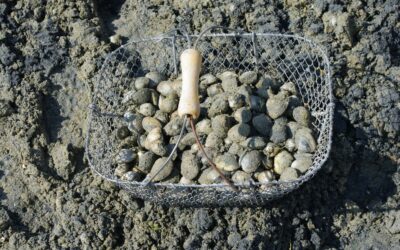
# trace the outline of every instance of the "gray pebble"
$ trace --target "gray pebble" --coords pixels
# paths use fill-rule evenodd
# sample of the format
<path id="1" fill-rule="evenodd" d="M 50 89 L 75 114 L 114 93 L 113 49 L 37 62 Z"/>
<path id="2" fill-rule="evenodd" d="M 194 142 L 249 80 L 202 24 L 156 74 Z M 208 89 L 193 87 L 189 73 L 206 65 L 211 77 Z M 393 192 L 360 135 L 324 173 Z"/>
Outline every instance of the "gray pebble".
<path id="1" fill-rule="evenodd" d="M 233 78 L 226 78 L 222 80 L 221 84 L 222 88 L 225 92 L 232 93 L 236 91 L 237 91 L 238 87 L 238 83 L 237 78 L 231 77 Z"/>
<path id="2" fill-rule="evenodd" d="M 296 122 L 292 121 L 291 121 L 287 123 L 287 127 L 288 137 L 294 137 L 298 129 L 300 129 L 302 126 Z"/>
<path id="3" fill-rule="evenodd" d="M 280 176 L 280 181 L 289 181 L 296 180 L 298 177 L 298 173 L 296 169 L 292 168 L 288 168 L 284 169 L 284 170 Z"/>
<path id="4" fill-rule="evenodd" d="M 150 93 L 151 92 L 150 102 L 154 105 L 157 106 L 159 102 L 159 96 L 160 96 L 157 91 L 156 91 L 152 89 L 151 89 Z"/>
<path id="5" fill-rule="evenodd" d="M 154 116 L 154 118 L 155 118 L 162 123 L 165 124 L 169 121 L 169 114 L 160 110 L 157 110 Z"/>
<path id="6" fill-rule="evenodd" d="M 212 168 L 207 168 L 201 173 L 199 178 L 198 181 L 201 184 L 209 184 L 218 183 L 222 181 L 220 176 L 219 173 Z"/>
<path id="7" fill-rule="evenodd" d="M 211 132 L 207 137 L 206 141 L 205 142 L 205 146 L 211 148 L 221 148 L 223 144 L 223 139 L 219 134 L 215 132 Z"/>
<path id="8" fill-rule="evenodd" d="M 252 92 L 252 88 L 251 90 L 250 86 L 246 85 L 241 85 L 243 86 L 238 87 L 240 88 L 235 92 L 238 93 L 244 96 L 245 98 L 245 100 L 246 104 L 250 105 L 250 97 Z"/>
<path id="9" fill-rule="evenodd" d="M 225 154 L 217 156 L 215 160 L 215 163 L 218 168 L 222 170 L 230 172 L 239 169 L 240 167 L 236 158 L 233 154 L 227 153 L 225 153 Z"/>
<path id="10" fill-rule="evenodd" d="M 251 110 L 253 110 L 259 113 L 264 113 L 266 112 L 265 99 L 262 98 L 258 96 L 252 95 L 250 97 L 250 106 Z"/>
<path id="11" fill-rule="evenodd" d="M 283 93 L 285 92 L 280 92 L 279 94 L 272 96 L 271 95 L 267 101 L 266 106 L 268 114 L 272 119 L 275 119 L 282 115 L 286 110 L 288 106 L 289 102 L 289 100 L 285 94 Z"/>
<path id="12" fill-rule="evenodd" d="M 218 115 L 211 119 L 211 123 L 213 131 L 213 132 L 217 133 L 221 137 L 225 136 L 227 132 L 231 127 L 232 125 L 232 118 L 225 114 L 221 114 L 223 115 Z"/>
<path id="13" fill-rule="evenodd" d="M 271 77 L 269 76 L 265 76 L 267 77 L 263 77 L 257 82 L 256 87 L 256 89 L 255 94 L 259 96 L 266 99 L 269 97 L 268 91 L 271 87 L 273 85 L 273 81 Z"/>
<path id="14" fill-rule="evenodd" d="M 162 81 L 166 80 L 166 77 L 162 74 L 158 72 L 153 71 L 148 73 L 145 75 L 149 80 L 150 78 L 149 87 L 154 88 Z"/>
<path id="15" fill-rule="evenodd" d="M 134 113 L 127 111 L 129 112 L 125 112 L 123 116 L 124 117 L 124 121 L 127 123 L 128 123 L 132 121 L 136 118 L 136 115 Z"/>
<path id="16" fill-rule="evenodd" d="M 258 75 L 257 77 L 257 72 L 253 71 L 248 71 L 246 72 L 245 72 L 239 76 L 239 81 L 244 84 L 248 84 L 248 85 L 256 83 L 257 81 Z"/>
<path id="17" fill-rule="evenodd" d="M 261 114 L 254 117 L 253 116 L 252 122 L 253 126 L 256 130 L 259 133 L 264 136 L 268 137 L 270 136 L 273 124 L 272 120 L 266 115 L 265 114 Z"/>
<path id="18" fill-rule="evenodd" d="M 185 178 L 183 175 L 179 181 L 180 185 L 181 184 L 187 185 L 194 184 L 194 181 L 186 178 Z"/>
<path id="19" fill-rule="evenodd" d="M 278 144 L 281 143 L 286 142 L 284 141 L 288 138 L 287 137 L 286 125 L 281 124 L 279 123 L 275 123 L 272 127 L 271 135 L 270 140 L 273 142 Z"/>
<path id="20" fill-rule="evenodd" d="M 119 163 L 121 164 L 118 164 L 114 171 L 114 174 L 119 177 L 122 177 L 129 169 L 128 165 L 123 163 Z"/>
<path id="21" fill-rule="evenodd" d="M 212 97 L 217 95 L 223 93 L 223 90 L 220 84 L 214 84 L 207 88 L 207 95 L 210 97 Z"/>
<path id="22" fill-rule="evenodd" d="M 264 138 L 259 136 L 255 136 L 253 137 L 248 138 L 243 142 L 240 144 L 244 146 L 245 147 L 251 149 L 255 149 L 260 150 L 265 148 L 267 144 Z"/>
<path id="23" fill-rule="evenodd" d="M 238 93 L 234 93 L 230 95 L 229 95 L 228 99 L 229 107 L 233 110 L 237 110 L 239 108 L 243 107 L 245 104 L 245 97 L 242 95 Z"/>
<path id="24" fill-rule="evenodd" d="M 207 135 L 211 133 L 212 131 L 211 122 L 212 121 L 208 119 L 204 119 L 198 122 L 197 121 L 196 127 L 197 133 L 200 135 Z"/>
<path id="25" fill-rule="evenodd" d="M 281 91 L 286 91 L 291 95 L 297 95 L 296 85 L 292 82 L 285 82 L 280 88 Z"/>
<path id="26" fill-rule="evenodd" d="M 164 96 L 175 95 L 177 94 L 173 87 L 172 82 L 170 81 L 163 81 L 159 83 L 157 87 L 157 91 L 162 95 Z"/>
<path id="27" fill-rule="evenodd" d="M 232 181 L 235 183 L 239 184 L 248 185 L 253 182 L 252 177 L 251 179 L 251 174 L 247 173 L 243 171 L 237 171 L 233 174 L 232 179 Z"/>
<path id="28" fill-rule="evenodd" d="M 315 140 L 310 131 L 310 129 L 306 128 L 301 128 L 297 130 L 295 136 L 295 140 L 296 146 L 299 152 L 310 153 L 311 153 L 315 151 L 317 146 Z"/>
<path id="29" fill-rule="evenodd" d="M 120 163 L 129 163 L 135 160 L 136 156 L 132 150 L 130 149 L 121 149 L 118 154 L 117 157 L 117 162 Z"/>
<path id="30" fill-rule="evenodd" d="M 147 88 L 149 86 L 150 80 L 146 77 L 138 77 L 135 81 L 134 85 L 135 85 L 136 90 L 143 89 L 143 88 Z"/>
<path id="31" fill-rule="evenodd" d="M 256 173 L 256 176 L 257 180 L 261 183 L 268 183 L 273 181 L 274 179 L 275 181 L 275 177 L 272 171 L 267 170 L 259 173 Z"/>
<path id="32" fill-rule="evenodd" d="M 290 152 L 294 152 L 296 150 L 296 146 L 295 141 L 293 138 L 289 138 L 291 139 L 286 140 L 285 144 L 285 148 Z"/>
<path id="33" fill-rule="evenodd" d="M 280 146 L 274 143 L 270 142 L 269 142 L 265 148 L 264 148 L 263 152 L 266 156 L 270 157 L 274 157 L 275 156 L 281 151 L 281 147 L 278 147 Z"/>
<path id="34" fill-rule="evenodd" d="M 156 175 L 158 171 L 162 168 L 163 164 L 166 162 L 167 158 L 168 157 L 163 157 L 158 159 L 157 159 L 153 165 L 149 174 L 149 178 L 154 177 L 153 181 L 155 182 L 163 180 L 167 178 L 172 172 L 173 168 L 173 164 L 170 160 L 163 169 Z"/>
<path id="35" fill-rule="evenodd" d="M 197 177 L 200 171 L 199 161 L 194 154 L 193 155 L 190 151 L 186 151 L 182 153 L 181 171 L 181 175 L 186 178 L 190 180 L 192 180 Z"/>
<path id="36" fill-rule="evenodd" d="M 149 132 L 155 128 L 161 128 L 162 126 L 162 124 L 156 119 L 152 117 L 144 117 L 142 121 L 142 126 L 145 131 Z"/>
<path id="37" fill-rule="evenodd" d="M 227 113 L 229 109 L 229 105 L 227 100 L 225 100 L 225 98 L 217 96 L 219 97 L 215 98 L 211 105 L 211 106 L 208 111 L 208 115 L 210 118 L 214 117 L 218 115 Z"/>
<path id="38" fill-rule="evenodd" d="M 218 79 L 215 76 L 211 74 L 205 74 L 200 77 L 200 84 L 205 85 L 207 86 L 217 82 Z"/>
<path id="39" fill-rule="evenodd" d="M 205 147 L 204 150 L 207 155 L 210 159 L 214 159 L 215 158 L 217 154 L 217 150 L 215 148 Z M 197 153 L 197 159 L 198 157 L 203 165 L 208 165 L 209 163 L 207 159 L 203 153 L 203 152 L 199 150 Z"/>
<path id="40" fill-rule="evenodd" d="M 250 126 L 247 124 L 243 123 L 239 123 L 231 128 L 228 132 L 228 138 L 232 140 L 234 142 L 240 142 L 246 140 L 247 137 L 250 133 Z"/>
<path id="41" fill-rule="evenodd" d="M 304 107 L 303 106 L 299 106 L 299 107 L 294 108 L 293 113 L 293 117 L 295 121 L 299 124 L 303 126 L 308 126 L 310 121 L 310 115 L 308 110 Z"/>
<path id="42" fill-rule="evenodd" d="M 289 102 L 287 110 L 288 115 L 289 114 L 293 114 L 293 110 L 297 107 L 302 105 L 302 103 L 300 99 L 296 96 L 294 95 L 292 95 L 288 97 Z"/>
<path id="43" fill-rule="evenodd" d="M 141 171 L 145 173 L 149 173 L 155 161 L 156 161 L 157 157 L 153 152 L 149 151 L 145 152 L 142 152 L 138 153 L 138 164 L 137 168 Z"/>
<path id="44" fill-rule="evenodd" d="M 132 98 L 131 98 L 134 103 L 138 105 L 149 102 L 153 101 L 152 100 L 152 92 L 151 90 L 147 88 L 143 88 L 136 91 L 132 96 Z"/>
<path id="45" fill-rule="evenodd" d="M 241 155 L 245 152 L 245 148 L 244 147 L 237 143 L 232 143 L 230 147 L 229 148 L 228 153 L 235 155 Z"/>
<path id="46" fill-rule="evenodd" d="M 248 173 L 252 173 L 256 171 L 261 164 L 261 155 L 259 151 L 254 150 L 249 152 L 248 152 L 241 157 L 240 161 L 240 165 L 243 171 L 247 172 Z"/>
<path id="47" fill-rule="evenodd" d="M 144 176 L 143 173 L 141 173 L 137 171 L 130 171 L 126 172 L 126 173 L 122 175 L 121 179 L 127 181 L 140 181 L 142 180 Z"/>
<path id="48" fill-rule="evenodd" d="M 243 108 L 240 108 L 234 112 L 234 116 L 233 114 L 235 120 L 240 123 L 247 123 L 251 120 L 252 116 L 252 114 L 249 108 L 245 107 L 241 107 Z"/>
<path id="49" fill-rule="evenodd" d="M 171 113 L 177 110 L 179 101 L 176 95 L 171 95 L 167 97 L 166 98 L 162 97 L 159 98 L 159 103 L 158 105 L 161 111 L 168 113 Z"/>
<path id="50" fill-rule="evenodd" d="M 285 169 L 290 167 L 290 166 L 294 159 L 292 155 L 288 152 L 284 150 L 283 150 L 275 156 L 274 161 L 274 171 L 278 174 L 282 174 Z"/>
<path id="51" fill-rule="evenodd" d="M 310 157 L 302 157 L 297 159 L 292 162 L 291 167 L 298 170 L 301 173 L 305 173 L 311 167 L 312 163 L 312 158 Z"/>
<path id="52" fill-rule="evenodd" d="M 150 103 L 143 103 L 145 104 L 141 104 L 139 108 L 139 113 L 145 116 L 153 116 L 155 114 L 156 110 L 156 108 Z"/>
<path id="53" fill-rule="evenodd" d="M 166 135 L 170 136 L 174 136 L 179 135 L 183 125 L 183 121 L 181 118 L 177 117 L 173 119 L 172 119 L 164 126 L 163 130 Z"/>
<path id="54" fill-rule="evenodd" d="M 190 132 L 186 134 L 182 137 L 181 144 L 186 146 L 190 146 L 196 143 L 196 141 L 195 134 L 192 132 Z"/>

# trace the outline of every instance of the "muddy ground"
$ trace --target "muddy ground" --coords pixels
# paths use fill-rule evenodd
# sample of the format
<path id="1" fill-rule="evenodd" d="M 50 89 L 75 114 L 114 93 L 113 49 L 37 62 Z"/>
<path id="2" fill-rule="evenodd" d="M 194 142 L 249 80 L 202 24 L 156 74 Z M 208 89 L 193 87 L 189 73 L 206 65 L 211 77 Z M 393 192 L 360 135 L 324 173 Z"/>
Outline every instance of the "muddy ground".
<path id="1" fill-rule="evenodd" d="M 399 171 L 400 81 L 400 6 L 397 0 L 338 1 L 334 0 L 268 2 L 239 0 L 219 2 L 207 1 L 146 1 L 146 8 L 136 0 L 117 1 L 91 0 L 23 0 L 0 2 L 0 248 L 5 249 L 58 249 L 62 248 L 107 249 L 115 248 L 142 249 L 199 249 L 400 249 L 400 175 Z M 84 157 L 87 109 L 94 84 L 93 76 L 97 73 L 105 55 L 117 47 L 108 40 L 111 35 L 120 34 L 123 43 L 132 38 L 148 34 L 157 34 L 178 26 L 184 26 L 194 34 L 213 24 L 219 24 L 249 31 L 293 33 L 307 36 L 326 46 L 332 66 L 335 101 L 334 137 L 330 159 L 316 177 L 293 193 L 259 208 L 194 208 L 162 207 L 133 198 L 125 191 L 103 180 L 91 172 Z"/>

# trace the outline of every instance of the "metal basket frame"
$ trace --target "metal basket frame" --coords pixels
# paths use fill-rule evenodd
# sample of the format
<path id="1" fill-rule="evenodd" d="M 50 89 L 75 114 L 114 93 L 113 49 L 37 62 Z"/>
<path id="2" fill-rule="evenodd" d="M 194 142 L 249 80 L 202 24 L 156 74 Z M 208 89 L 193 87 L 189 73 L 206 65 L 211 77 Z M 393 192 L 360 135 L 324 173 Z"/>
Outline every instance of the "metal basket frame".
<path id="1" fill-rule="evenodd" d="M 132 192 L 136 197 L 169 205 L 206 206 L 244 205 L 249 206 L 262 204 L 292 191 L 313 177 L 327 160 L 331 146 L 333 115 L 334 107 L 329 59 L 321 47 L 309 39 L 294 35 L 269 33 L 212 33 L 206 34 L 199 41 L 198 48 L 202 53 L 204 60 L 202 74 L 222 72 L 228 70 L 241 71 L 252 70 L 257 71 L 261 74 L 268 74 L 282 81 L 293 81 L 299 90 L 302 101 L 308 105 L 314 118 L 312 124 L 317 133 L 317 149 L 313 156 L 313 165 L 306 173 L 293 181 L 275 181 L 267 183 L 234 184 L 240 188 L 240 192 L 233 192 L 225 183 L 205 185 L 198 184 L 194 185 L 162 183 L 156 183 L 146 186 L 141 182 L 122 180 L 113 174 L 111 163 L 111 159 L 115 149 L 115 129 L 122 120 L 123 108 L 121 102 L 121 85 L 126 89 L 129 78 L 143 76 L 146 72 L 157 70 L 169 76 L 176 76 L 179 71 L 179 53 L 190 44 L 189 39 L 196 39 L 198 35 L 183 36 L 177 35 L 167 35 L 130 41 L 108 54 L 100 70 L 89 110 L 86 144 L 86 153 L 89 165 L 93 171 L 104 179 L 115 183 Z M 123 70 L 119 70 L 119 66 L 124 67 L 124 63 L 130 67 L 124 76 Z M 230 50 L 224 43 L 234 45 Z M 115 75 L 119 80 L 114 79 Z"/>

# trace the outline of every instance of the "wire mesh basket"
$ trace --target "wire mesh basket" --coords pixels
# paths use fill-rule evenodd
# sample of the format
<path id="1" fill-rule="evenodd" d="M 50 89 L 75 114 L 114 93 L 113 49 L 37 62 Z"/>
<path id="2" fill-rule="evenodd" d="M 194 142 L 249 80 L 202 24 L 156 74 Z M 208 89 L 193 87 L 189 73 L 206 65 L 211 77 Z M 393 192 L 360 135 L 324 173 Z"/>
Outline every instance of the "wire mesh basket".
<path id="1" fill-rule="evenodd" d="M 227 70 L 242 72 L 251 70 L 270 75 L 277 79 L 295 83 L 302 101 L 307 105 L 313 118 L 312 127 L 316 134 L 317 148 L 312 157 L 312 166 L 304 175 L 293 181 L 274 181 L 262 184 L 265 188 L 259 189 L 261 183 L 237 184 L 239 193 L 227 188 L 227 184 L 211 184 L 207 185 L 189 184 L 154 183 L 147 185 L 143 182 L 125 181 L 114 175 L 113 158 L 116 154 L 117 128 L 123 124 L 123 115 L 127 108 L 127 104 L 123 103 L 123 96 L 133 78 L 144 76 L 147 72 L 156 71 L 168 76 L 177 76 L 180 66 L 179 55 L 197 35 L 185 36 L 168 34 L 163 36 L 132 41 L 120 47 L 108 55 L 99 73 L 89 112 L 89 126 L 86 144 L 87 157 L 92 170 L 103 178 L 119 185 L 129 191 L 136 197 L 168 205 L 207 206 L 243 205 L 248 206 L 260 205 L 277 198 L 294 190 L 314 176 L 322 166 L 328 157 L 331 142 L 333 111 L 333 101 L 329 61 L 322 48 L 310 40 L 293 35 L 262 33 L 235 33 L 215 33 L 205 34 L 199 41 L 197 46 L 203 57 L 202 74 L 208 73 L 215 74 Z"/>

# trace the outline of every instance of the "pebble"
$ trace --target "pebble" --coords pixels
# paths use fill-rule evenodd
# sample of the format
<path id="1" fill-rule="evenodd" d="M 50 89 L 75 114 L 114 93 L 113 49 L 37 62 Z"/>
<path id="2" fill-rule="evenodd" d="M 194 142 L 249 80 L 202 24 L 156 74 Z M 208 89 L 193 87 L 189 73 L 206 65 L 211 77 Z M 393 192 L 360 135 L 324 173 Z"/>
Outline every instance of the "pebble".
<path id="1" fill-rule="evenodd" d="M 160 110 L 157 110 L 154 116 L 154 118 L 155 118 L 162 123 L 165 124 L 169 121 L 169 114 Z"/>
<path id="2" fill-rule="evenodd" d="M 109 37 L 110 42 L 114 44 L 119 45 L 122 43 L 121 36 L 118 34 L 114 35 Z"/>
<path id="3" fill-rule="evenodd" d="M 137 171 L 130 171 L 126 172 L 126 173 L 122 175 L 121 179 L 127 181 L 139 181 L 143 180 L 144 176 L 143 174 Z"/>
<path id="4" fill-rule="evenodd" d="M 210 97 L 212 97 L 217 95 L 223 93 L 223 90 L 220 84 L 214 84 L 207 88 L 207 95 Z"/>
<path id="5" fill-rule="evenodd" d="M 299 152 L 307 153 L 311 153 L 315 151 L 317 146 L 315 140 L 310 131 L 310 129 L 306 128 L 301 128 L 296 131 L 295 138 L 296 148 L 297 148 Z"/>
<path id="6" fill-rule="evenodd" d="M 273 124 L 272 120 L 266 115 L 264 114 L 260 114 L 254 117 L 253 116 L 252 122 L 253 126 L 256 130 L 259 133 L 264 136 L 268 137 L 270 136 Z"/>
<path id="7" fill-rule="evenodd" d="M 136 89 L 137 90 L 145 88 L 148 88 L 149 86 L 150 80 L 146 77 L 138 77 L 135 81 L 134 85 Z"/>
<path id="8" fill-rule="evenodd" d="M 287 129 L 289 139 L 290 137 L 294 137 L 294 134 L 295 136 L 297 130 L 301 128 L 302 126 L 296 122 L 292 121 L 291 121 L 287 123 Z"/>
<path id="9" fill-rule="evenodd" d="M 184 151 L 182 155 L 181 170 L 181 175 L 186 178 L 190 180 L 192 180 L 197 177 L 200 171 L 199 161 L 194 154 L 193 154 L 189 151 Z"/>
<path id="10" fill-rule="evenodd" d="M 289 103 L 289 100 L 284 93 L 285 92 L 280 92 L 279 94 L 272 96 L 270 96 L 266 103 L 266 108 L 269 116 L 273 119 L 275 119 L 282 115 L 283 115 L 287 108 Z"/>
<path id="11" fill-rule="evenodd" d="M 129 112 L 125 112 L 123 116 L 124 117 L 124 121 L 127 123 L 128 123 L 132 121 L 136 118 L 136 115 L 134 113 L 127 111 Z"/>
<path id="12" fill-rule="evenodd" d="M 177 109 L 179 101 L 176 95 L 171 95 L 167 97 L 166 98 L 162 97 L 159 98 L 159 102 L 158 105 L 160 110 L 167 113 L 171 113 L 175 111 Z"/>
<path id="13" fill-rule="evenodd" d="M 210 159 L 214 159 L 215 158 L 217 154 L 217 150 L 214 148 L 209 147 L 205 147 L 204 150 L 207 155 Z M 209 163 L 207 159 L 203 153 L 203 152 L 199 150 L 197 153 L 197 159 L 198 157 L 203 165 L 208 165 Z"/>
<path id="14" fill-rule="evenodd" d="M 149 174 L 149 178 L 154 177 L 153 181 L 155 182 L 164 180 L 165 179 L 171 175 L 173 169 L 173 165 L 172 161 L 169 161 L 164 168 L 160 171 L 160 170 L 164 163 L 166 162 L 167 158 L 168 157 L 164 157 L 157 159 L 153 165 Z M 158 171 L 159 171 L 161 172 L 157 174 Z"/>
<path id="15" fill-rule="evenodd" d="M 278 174 L 282 174 L 285 169 L 290 167 L 290 166 L 294 159 L 292 155 L 288 152 L 285 150 L 283 150 L 275 156 L 274 161 L 274 171 Z"/>
<path id="16" fill-rule="evenodd" d="M 285 144 L 285 148 L 290 152 L 294 152 L 296 150 L 296 146 L 295 142 L 293 138 L 289 138 L 291 139 L 286 140 Z"/>
<path id="17" fill-rule="evenodd" d="M 185 178 L 183 175 L 179 181 L 180 185 L 181 184 L 187 185 L 194 184 L 194 181 L 186 178 Z"/>
<path id="18" fill-rule="evenodd" d="M 156 155 L 163 156 L 167 154 L 167 150 L 164 144 L 163 137 L 161 130 L 161 128 L 155 128 L 149 132 L 144 143 L 144 147 L 149 150 L 156 154 Z"/>
<path id="19" fill-rule="evenodd" d="M 161 130 L 162 124 L 158 120 L 152 117 L 144 117 L 142 121 L 142 126 L 145 131 L 149 132 L 155 128 L 160 128 Z"/>
<path id="20" fill-rule="evenodd" d="M 270 140 L 273 142 L 277 144 L 285 142 L 285 141 L 287 138 L 286 125 L 285 125 L 275 122 L 275 123 L 272 127 Z"/>
<path id="21" fill-rule="evenodd" d="M 250 109 L 255 111 L 259 113 L 264 113 L 266 112 L 265 99 L 262 98 L 258 96 L 252 95 L 250 97 Z"/>
<path id="22" fill-rule="evenodd" d="M 132 96 L 131 99 L 135 104 L 139 105 L 144 103 L 151 102 L 152 98 L 152 92 L 151 90 L 147 88 L 137 90 Z"/>
<path id="23" fill-rule="evenodd" d="M 215 132 L 211 132 L 207 137 L 206 141 L 205 142 L 205 146 L 211 148 L 221 148 L 223 144 L 223 139 L 219 134 Z"/>
<path id="24" fill-rule="evenodd" d="M 256 174 L 256 176 L 257 180 L 261 183 L 268 183 L 273 181 L 274 179 L 275 181 L 275 177 L 272 171 L 267 170 L 262 172 Z"/>
<path id="25" fill-rule="evenodd" d="M 177 117 L 175 118 L 170 120 L 164 127 L 164 133 L 169 136 L 174 136 L 179 135 L 183 125 L 183 121 L 181 118 Z"/>
<path id="26" fill-rule="evenodd" d="M 243 123 L 239 123 L 239 124 L 233 126 L 228 132 L 228 138 L 232 140 L 234 142 L 240 142 L 246 140 L 247 137 L 250 133 L 250 126 L 247 124 Z"/>
<path id="27" fill-rule="evenodd" d="M 280 176 L 280 181 L 289 181 L 296 180 L 298 177 L 298 173 L 296 169 L 292 168 L 288 168 L 284 169 L 284 170 Z"/>
<path id="28" fill-rule="evenodd" d="M 237 171 L 233 174 L 232 179 L 232 181 L 235 183 L 239 184 L 248 185 L 253 182 L 253 181 L 250 174 L 243 171 Z"/>
<path id="29" fill-rule="evenodd" d="M 248 123 L 252 118 L 252 114 L 249 108 L 245 107 L 243 107 L 238 109 L 234 112 L 234 116 L 233 114 L 235 120 L 240 123 Z"/>
<path id="30" fill-rule="evenodd" d="M 241 144 L 236 143 L 232 143 L 230 147 L 229 148 L 228 153 L 235 155 L 241 155 L 245 152 L 245 148 L 240 145 Z"/>
<path id="31" fill-rule="evenodd" d="M 157 90 L 160 94 L 164 96 L 168 96 L 173 94 L 177 94 L 173 88 L 172 83 L 171 81 L 161 81 L 157 86 Z"/>
<path id="32" fill-rule="evenodd" d="M 162 74 L 158 72 L 154 71 L 148 73 L 144 76 L 146 77 L 150 80 L 149 85 L 150 88 L 154 88 L 155 87 L 162 81 L 166 80 L 166 77 Z"/>
<path id="33" fill-rule="evenodd" d="M 139 113 L 145 116 L 153 116 L 155 114 L 156 110 L 156 108 L 150 103 L 143 103 L 145 104 L 141 104 L 139 108 Z"/>
<path id="34" fill-rule="evenodd" d="M 217 171 L 210 167 L 210 168 L 205 169 L 200 175 L 199 179 L 198 180 L 199 183 L 204 185 L 216 183 L 221 181 L 221 178 Z"/>
<path id="35" fill-rule="evenodd" d="M 286 91 L 290 94 L 293 95 L 297 95 L 296 85 L 292 82 L 285 82 L 280 88 L 281 91 Z"/>
<path id="36" fill-rule="evenodd" d="M 261 164 L 261 153 L 258 151 L 253 150 L 253 151 L 248 152 L 241 157 L 239 161 L 242 169 L 244 171 L 247 173 L 252 173 L 256 171 Z"/>
<path id="37" fill-rule="evenodd" d="M 241 83 L 250 85 L 256 83 L 257 81 L 257 72 L 253 71 L 249 71 L 245 72 L 239 76 L 239 80 Z"/>
<path id="38" fill-rule="evenodd" d="M 157 157 L 153 152 L 149 151 L 145 152 L 139 152 L 138 155 L 138 164 L 137 168 L 141 171 L 145 173 L 149 173 L 153 165 L 157 158 Z"/>
<path id="39" fill-rule="evenodd" d="M 223 115 L 218 115 L 211 119 L 211 124 L 213 131 L 214 132 L 218 134 L 222 137 L 225 136 L 228 131 L 231 127 L 232 125 L 232 121 L 231 117 L 225 114 L 221 114 Z"/>
<path id="40" fill-rule="evenodd" d="M 192 132 L 190 132 L 186 134 L 182 137 L 181 144 L 186 146 L 190 146 L 196 143 L 196 141 L 195 134 Z"/>
<path id="41" fill-rule="evenodd" d="M 312 158 L 310 157 L 303 157 L 299 158 L 295 158 L 297 159 L 293 161 L 291 165 L 291 168 L 297 169 L 300 173 L 304 174 L 312 165 Z"/>
<path id="42" fill-rule="evenodd" d="M 214 100 L 211 105 L 211 106 L 208 111 L 208 115 L 210 118 L 214 117 L 218 115 L 227 113 L 229 109 L 229 106 L 228 101 L 221 97 L 219 97 L 215 99 Z"/>
<path id="43" fill-rule="evenodd" d="M 156 106 L 159 104 L 159 95 L 160 97 L 159 93 L 152 89 L 151 90 L 151 95 L 150 99 L 152 104 Z"/>
<path id="44" fill-rule="evenodd" d="M 117 157 L 117 162 L 120 163 L 129 163 L 135 160 L 136 156 L 132 149 L 121 149 L 118 154 Z"/>
<path id="45" fill-rule="evenodd" d="M 260 150 L 265 148 L 267 144 L 264 138 L 259 136 L 256 136 L 248 138 L 242 143 L 241 144 L 243 147 L 255 150 L 255 149 Z"/>
<path id="46" fill-rule="evenodd" d="M 263 152 L 266 156 L 273 157 L 274 157 L 281 151 L 281 147 L 280 147 L 276 144 L 271 142 L 270 141 L 264 149 Z"/>
<path id="47" fill-rule="evenodd" d="M 242 95 L 238 93 L 234 93 L 228 97 L 228 102 L 229 106 L 232 110 L 236 110 L 244 106 L 245 104 L 245 97 Z"/>
<path id="48" fill-rule="evenodd" d="M 308 110 L 305 107 L 301 106 L 300 106 L 293 109 L 293 117 L 295 121 L 299 124 L 303 126 L 308 126 L 310 121 L 310 114 Z"/>
<path id="49" fill-rule="evenodd" d="M 121 164 L 118 164 L 114 171 L 114 174 L 118 177 L 122 177 L 129 169 L 128 165 L 123 163 L 119 163 Z"/>
<path id="50" fill-rule="evenodd" d="M 225 154 L 217 156 L 215 160 L 215 163 L 218 168 L 222 170 L 230 172 L 239 169 L 240 167 L 237 160 L 235 156 L 229 153 L 225 153 Z"/>
<path id="51" fill-rule="evenodd" d="M 118 139 L 122 140 L 126 138 L 130 135 L 130 132 L 127 126 L 123 126 L 119 128 L 118 127 L 117 134 Z"/>
<path id="52" fill-rule="evenodd" d="M 200 77 L 200 84 L 205 85 L 210 85 L 217 82 L 218 79 L 213 75 L 211 74 L 205 74 Z"/>
<path id="53" fill-rule="evenodd" d="M 201 135 L 207 135 L 211 133 L 212 131 L 211 120 L 207 119 L 204 119 L 196 123 L 196 129 L 198 134 Z"/>

